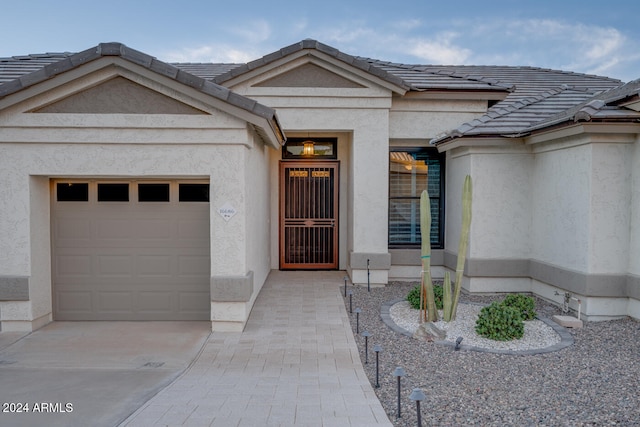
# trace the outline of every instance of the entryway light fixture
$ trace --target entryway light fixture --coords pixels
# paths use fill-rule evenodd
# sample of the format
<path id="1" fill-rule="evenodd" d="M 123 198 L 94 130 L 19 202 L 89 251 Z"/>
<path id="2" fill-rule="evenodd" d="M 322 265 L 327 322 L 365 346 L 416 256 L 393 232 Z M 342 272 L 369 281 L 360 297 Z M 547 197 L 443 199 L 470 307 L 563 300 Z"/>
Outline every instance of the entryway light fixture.
<path id="1" fill-rule="evenodd" d="M 303 153 L 301 153 L 305 156 L 313 156 L 314 154 L 314 142 L 311 140 L 307 140 L 303 142 Z"/>

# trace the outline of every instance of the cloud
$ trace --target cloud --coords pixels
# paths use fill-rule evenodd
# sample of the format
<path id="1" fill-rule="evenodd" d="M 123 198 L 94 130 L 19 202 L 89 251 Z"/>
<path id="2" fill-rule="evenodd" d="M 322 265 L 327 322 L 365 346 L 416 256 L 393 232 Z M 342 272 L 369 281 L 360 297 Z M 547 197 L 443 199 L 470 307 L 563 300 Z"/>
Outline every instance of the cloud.
<path id="1" fill-rule="evenodd" d="M 592 74 L 611 75 L 627 80 L 634 77 L 619 74 L 625 66 L 640 59 L 638 52 L 640 45 L 635 41 L 631 40 L 616 28 L 548 20 L 544 22 L 531 21 L 525 22 L 530 29 L 528 34 L 531 44 L 540 46 L 539 62 L 549 63 L 553 67 Z"/>
<path id="2" fill-rule="evenodd" d="M 431 39 L 420 39 L 412 41 L 406 45 L 411 46 L 407 52 L 426 62 L 436 64 L 444 64 L 453 65 L 464 64 L 471 55 L 471 50 L 454 44 L 453 42 L 459 35 L 453 32 L 446 32 L 436 35 Z"/>
<path id="3" fill-rule="evenodd" d="M 239 42 L 256 43 L 260 43 L 264 42 L 270 38 L 272 34 L 270 23 L 263 19 L 259 19 L 255 20 L 250 20 L 239 26 L 234 26 L 229 29 L 229 33 L 234 37 L 240 38 Z"/>
<path id="4" fill-rule="evenodd" d="M 422 22 L 417 19 L 408 19 L 410 20 L 395 21 L 391 22 L 390 26 L 394 29 L 401 31 L 405 31 L 412 30 L 422 27 Z"/>
<path id="5" fill-rule="evenodd" d="M 340 21 L 334 20 L 324 25 L 310 25 L 304 16 L 293 20 L 288 27 L 272 31 L 272 26 L 264 19 L 249 21 L 245 26 L 222 28 L 214 43 L 179 48 L 162 56 L 171 62 L 249 62 L 289 44 L 310 37 L 333 46 L 348 54 L 370 57 L 393 62 L 459 65 L 512 65 L 533 66 L 604 75 L 630 80 L 635 77 L 627 75 L 637 72 L 630 64 L 637 64 L 640 59 L 640 42 L 632 39 L 616 28 L 555 19 L 527 19 L 481 18 L 426 22 L 419 19 L 389 20 L 378 25 L 360 18 Z"/>
<path id="6" fill-rule="evenodd" d="M 210 62 L 217 63 L 245 63 L 256 59 L 264 55 L 264 52 L 257 53 L 249 49 L 245 50 L 239 48 L 235 45 L 219 44 L 212 44 L 210 45 L 204 45 L 193 48 L 184 48 L 168 52 L 162 56 L 164 60 L 171 63 L 175 62 L 182 63 L 206 63 Z"/>

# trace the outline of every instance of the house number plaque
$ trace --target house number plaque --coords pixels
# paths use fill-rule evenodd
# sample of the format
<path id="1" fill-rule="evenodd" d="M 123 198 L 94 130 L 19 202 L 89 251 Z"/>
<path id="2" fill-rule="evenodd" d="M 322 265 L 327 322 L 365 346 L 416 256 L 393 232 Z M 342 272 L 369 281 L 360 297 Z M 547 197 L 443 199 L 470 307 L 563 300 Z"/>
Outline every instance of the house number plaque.
<path id="1" fill-rule="evenodd" d="M 218 209 L 218 212 L 222 217 L 225 221 L 229 221 L 237 212 L 235 208 L 229 203 L 228 202 Z"/>

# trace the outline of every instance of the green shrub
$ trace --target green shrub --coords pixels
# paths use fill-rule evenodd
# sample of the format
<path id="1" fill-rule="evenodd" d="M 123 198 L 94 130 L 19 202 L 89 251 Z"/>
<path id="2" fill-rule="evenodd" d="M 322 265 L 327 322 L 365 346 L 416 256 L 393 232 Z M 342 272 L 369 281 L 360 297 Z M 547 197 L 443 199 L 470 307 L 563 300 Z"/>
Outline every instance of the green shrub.
<path id="1" fill-rule="evenodd" d="M 498 341 L 506 341 L 523 338 L 524 333 L 524 325 L 519 309 L 505 305 L 500 302 L 495 302 L 490 305 L 483 307 L 476 322 L 475 330 L 481 336 Z"/>
<path id="2" fill-rule="evenodd" d="M 407 300 L 412 308 L 416 309 L 420 309 L 420 292 L 421 286 L 419 285 L 410 290 L 407 296 Z M 436 308 L 442 311 L 443 307 L 443 287 L 438 285 L 434 285 L 434 293 Z"/>
<path id="3" fill-rule="evenodd" d="M 522 318 L 525 321 L 532 320 L 536 318 L 535 301 L 533 297 L 520 294 L 509 294 L 503 299 L 502 304 L 508 306 L 515 308 L 519 310 Z"/>
<path id="4" fill-rule="evenodd" d="M 419 286 L 415 286 L 417 287 L 412 288 L 407 295 L 407 300 L 412 308 L 416 309 L 420 309 L 420 291 L 421 287 Z"/>

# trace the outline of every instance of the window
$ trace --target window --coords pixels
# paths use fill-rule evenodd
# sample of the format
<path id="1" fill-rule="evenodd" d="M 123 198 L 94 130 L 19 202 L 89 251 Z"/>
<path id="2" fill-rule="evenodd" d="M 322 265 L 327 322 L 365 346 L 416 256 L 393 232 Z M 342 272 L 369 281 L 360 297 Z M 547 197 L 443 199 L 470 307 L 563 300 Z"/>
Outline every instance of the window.
<path id="1" fill-rule="evenodd" d="M 395 149 L 390 153 L 389 190 L 389 247 L 419 247 L 421 243 L 420 216 L 420 198 L 422 191 L 428 187 L 430 200 L 432 221 L 430 234 L 432 248 L 444 248 L 444 154 L 439 154 L 435 148 L 425 148 Z"/>
<path id="2" fill-rule="evenodd" d="M 283 159 L 336 159 L 337 155 L 336 146 L 337 142 L 337 138 L 289 138 L 283 148 L 282 155 Z"/>
<path id="3" fill-rule="evenodd" d="M 98 183 L 98 202 L 129 202 L 129 183 Z"/>
<path id="4" fill-rule="evenodd" d="M 179 186 L 179 202 L 209 202 L 209 184 L 203 183 L 192 183 L 194 184 L 181 183 Z"/>
<path id="5" fill-rule="evenodd" d="M 88 183 L 70 183 L 57 183 L 56 185 L 57 201 L 62 202 L 87 202 L 89 199 Z"/>
<path id="6" fill-rule="evenodd" d="M 169 183 L 144 183 L 138 184 L 138 202 L 170 202 L 169 189 Z"/>

